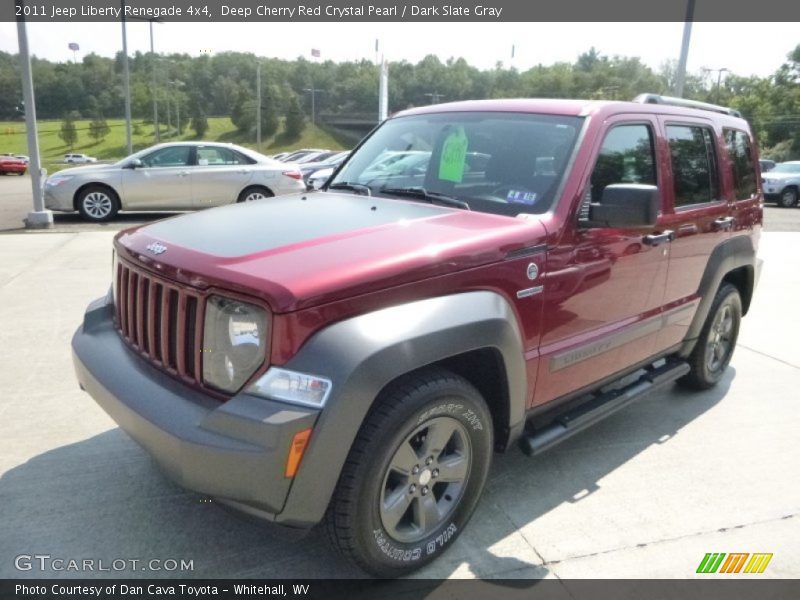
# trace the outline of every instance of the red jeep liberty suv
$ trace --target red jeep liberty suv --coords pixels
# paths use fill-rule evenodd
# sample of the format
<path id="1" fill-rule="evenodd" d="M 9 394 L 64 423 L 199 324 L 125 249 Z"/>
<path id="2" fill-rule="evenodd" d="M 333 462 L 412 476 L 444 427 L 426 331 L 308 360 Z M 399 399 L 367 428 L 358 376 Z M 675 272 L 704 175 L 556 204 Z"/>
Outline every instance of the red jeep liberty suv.
<path id="1" fill-rule="evenodd" d="M 361 143 L 322 190 L 207 210 L 121 232 L 115 240 L 114 283 L 108 295 L 90 305 L 72 344 L 79 383 L 179 484 L 255 515 L 297 528 L 324 523 L 335 546 L 369 574 L 397 577 L 420 567 L 444 552 L 466 525 L 480 497 L 493 454 L 517 443 L 528 453 L 539 453 L 649 392 L 675 381 L 702 390 L 723 378 L 757 279 L 756 250 L 763 217 L 757 148 L 748 124 L 734 110 L 645 94 L 632 102 L 525 100 L 470 101 L 411 109 L 386 120 Z"/>

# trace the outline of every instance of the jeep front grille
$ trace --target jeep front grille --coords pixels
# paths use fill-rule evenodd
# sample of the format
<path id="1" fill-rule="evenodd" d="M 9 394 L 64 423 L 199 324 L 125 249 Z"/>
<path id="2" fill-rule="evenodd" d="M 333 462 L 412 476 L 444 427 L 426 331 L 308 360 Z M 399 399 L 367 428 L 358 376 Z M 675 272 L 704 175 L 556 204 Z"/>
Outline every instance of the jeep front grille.
<path id="1" fill-rule="evenodd" d="M 200 296 L 136 268 L 119 262 L 116 277 L 116 321 L 118 329 L 128 343 L 155 364 L 189 383 L 201 385 L 202 370 L 200 349 L 202 345 L 202 309 Z"/>

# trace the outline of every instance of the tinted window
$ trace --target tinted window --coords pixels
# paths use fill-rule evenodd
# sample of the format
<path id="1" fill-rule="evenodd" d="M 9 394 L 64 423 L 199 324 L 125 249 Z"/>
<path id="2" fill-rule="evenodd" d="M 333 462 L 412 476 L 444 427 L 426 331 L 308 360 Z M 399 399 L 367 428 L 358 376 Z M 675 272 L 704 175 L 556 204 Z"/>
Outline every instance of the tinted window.
<path id="1" fill-rule="evenodd" d="M 708 128 L 697 126 L 671 125 L 666 128 L 669 141 L 672 166 L 675 201 L 675 207 L 711 202 L 719 199 L 718 171 L 712 133 Z"/>
<path id="2" fill-rule="evenodd" d="M 369 187 L 371 194 L 392 197 L 391 188 L 420 188 L 467 202 L 472 210 L 508 215 L 545 212 L 552 205 L 583 120 L 578 117 L 496 112 L 453 112 L 433 114 L 413 115 L 387 120 L 356 152 L 331 184 L 346 183 Z"/>
<path id="3" fill-rule="evenodd" d="M 727 152 L 732 165 L 732 172 L 737 198 L 748 198 L 757 191 L 755 168 L 749 136 L 745 132 L 731 129 L 724 129 L 724 135 Z"/>
<path id="4" fill-rule="evenodd" d="M 198 165 L 205 166 L 215 166 L 234 165 L 251 164 L 251 161 L 242 155 L 228 148 L 208 146 L 206 147 L 197 147 L 197 157 Z"/>
<path id="5" fill-rule="evenodd" d="M 141 158 L 143 164 L 147 167 L 171 167 L 186 166 L 189 164 L 190 150 L 190 146 L 176 146 L 157 150 Z"/>
<path id="6" fill-rule="evenodd" d="M 591 201 L 597 203 L 601 201 L 603 191 L 607 185 L 622 183 L 656 184 L 655 164 L 652 137 L 649 126 L 642 124 L 624 125 L 615 127 L 608 132 L 601 147 L 591 178 Z"/>

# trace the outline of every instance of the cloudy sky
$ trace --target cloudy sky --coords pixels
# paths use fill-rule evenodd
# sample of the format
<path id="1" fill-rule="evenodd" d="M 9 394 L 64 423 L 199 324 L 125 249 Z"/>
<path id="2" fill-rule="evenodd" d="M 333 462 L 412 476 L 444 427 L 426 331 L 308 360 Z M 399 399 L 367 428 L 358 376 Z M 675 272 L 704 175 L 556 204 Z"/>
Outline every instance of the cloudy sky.
<path id="1" fill-rule="evenodd" d="M 337 61 L 375 59 L 375 39 L 380 39 L 381 49 L 389 61 L 404 59 L 414 63 L 431 52 L 444 60 L 450 57 L 463 57 L 470 63 L 481 68 L 492 68 L 498 60 L 522 70 L 535 65 L 574 60 L 581 53 L 593 46 L 606 55 L 637 56 L 656 70 L 664 61 L 678 57 L 683 29 L 682 23 L 368 23 L 167 23 L 155 25 L 155 49 L 161 53 L 183 52 L 194 55 L 204 52 L 243 51 L 265 56 L 292 59 L 302 55 L 310 58 L 310 48 L 319 48 L 323 58 Z M 699 72 L 701 68 L 726 68 L 740 75 L 770 75 L 785 61 L 786 56 L 800 41 L 798 23 L 694 23 L 688 67 L 690 72 Z M 117 23 L 32 23 L 27 25 L 31 54 L 56 61 L 73 60 L 67 43 L 76 42 L 82 47 L 77 57 L 92 52 L 109 57 L 121 48 L 121 25 Z M 149 29 L 146 23 L 128 22 L 129 53 L 149 51 Z M 15 53 L 17 49 L 16 23 L 0 23 L 0 50 Z M 511 45 L 516 47 L 515 59 L 511 61 Z"/>

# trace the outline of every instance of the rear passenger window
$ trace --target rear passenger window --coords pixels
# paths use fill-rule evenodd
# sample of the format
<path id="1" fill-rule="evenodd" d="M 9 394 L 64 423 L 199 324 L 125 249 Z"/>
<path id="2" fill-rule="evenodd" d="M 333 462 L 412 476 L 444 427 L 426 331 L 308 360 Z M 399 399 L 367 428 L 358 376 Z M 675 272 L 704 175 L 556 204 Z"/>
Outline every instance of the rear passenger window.
<path id="1" fill-rule="evenodd" d="M 607 133 L 599 153 L 591 178 L 591 202 L 597 203 L 601 201 L 603 191 L 608 185 L 622 183 L 656 184 L 655 166 L 652 138 L 649 126 L 642 124 L 616 126 Z"/>
<path id="2" fill-rule="evenodd" d="M 672 164 L 675 204 L 675 208 L 716 201 L 719 197 L 719 186 L 717 162 L 712 131 L 705 127 L 682 125 L 668 125 L 666 129 L 668 137 Z"/>
<path id="3" fill-rule="evenodd" d="M 755 167 L 751 144 L 748 134 L 739 130 L 723 129 L 727 152 L 732 166 L 733 180 L 737 199 L 748 198 L 757 191 Z"/>

